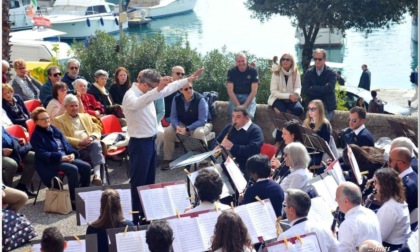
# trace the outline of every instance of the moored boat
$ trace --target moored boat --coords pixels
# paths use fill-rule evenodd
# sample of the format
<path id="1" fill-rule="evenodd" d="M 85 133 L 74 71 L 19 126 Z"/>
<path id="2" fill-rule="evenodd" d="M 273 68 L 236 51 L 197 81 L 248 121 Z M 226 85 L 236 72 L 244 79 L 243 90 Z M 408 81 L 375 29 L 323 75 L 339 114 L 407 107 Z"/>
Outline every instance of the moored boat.
<path id="1" fill-rule="evenodd" d="M 322 47 L 323 46 L 341 46 L 344 42 L 344 35 L 342 32 L 335 30 L 334 29 L 332 33 L 329 28 L 320 28 L 317 35 L 316 39 L 314 43 L 314 46 Z M 298 44 L 302 46 L 305 44 L 305 40 L 303 32 L 300 28 L 297 28 L 296 30 L 295 37 L 299 40 Z"/>
<path id="2" fill-rule="evenodd" d="M 197 0 L 160 0 L 159 4 L 155 5 L 149 7 L 141 6 L 140 5 L 139 1 L 131 0 L 129 7 L 141 7 L 144 12 L 146 18 L 161 18 L 176 15 L 193 11 L 195 7 Z"/>

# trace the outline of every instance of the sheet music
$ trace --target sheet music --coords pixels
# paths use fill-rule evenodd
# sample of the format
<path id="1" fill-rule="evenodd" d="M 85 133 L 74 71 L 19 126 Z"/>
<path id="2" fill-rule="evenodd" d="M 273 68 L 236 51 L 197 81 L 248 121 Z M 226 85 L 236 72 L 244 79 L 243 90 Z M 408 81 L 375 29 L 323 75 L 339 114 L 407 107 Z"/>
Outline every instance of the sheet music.
<path id="1" fill-rule="evenodd" d="M 174 247 L 174 252 L 189 252 L 204 251 L 208 248 L 206 248 L 201 235 L 198 223 L 198 218 L 182 218 L 178 219 L 173 219 L 167 220 L 172 229 L 174 234 L 174 242 L 178 239 L 179 241 L 180 249 Z"/>
<path id="2" fill-rule="evenodd" d="M 331 171 L 333 175 L 338 183 L 339 184 L 346 181 L 340 164 L 339 161 L 339 159 L 335 159 L 332 164 L 329 164 L 333 166 L 332 167 Z"/>
<path id="3" fill-rule="evenodd" d="M 359 167 L 356 159 L 353 153 L 351 148 L 347 145 L 347 150 L 350 163 L 357 181 L 360 186 L 363 182 L 362 175 L 361 175 Z"/>
<path id="4" fill-rule="evenodd" d="M 310 233 L 305 235 L 301 235 L 301 237 L 302 245 L 299 240 L 294 237 L 287 239 L 287 247 L 283 240 L 267 244 L 266 247 L 268 252 L 285 252 L 283 251 L 292 252 L 322 252 L 319 243 L 318 239 L 315 233 Z M 294 241 L 294 243 L 291 242 L 292 238 Z"/>
<path id="5" fill-rule="evenodd" d="M 96 191 L 79 192 L 79 194 L 80 198 L 84 201 L 85 207 L 85 219 L 81 219 L 80 224 L 83 225 L 87 223 L 91 223 L 95 221 L 99 218 L 100 212 L 99 210 L 101 206 L 100 200 L 103 191 L 101 190 L 94 190 Z"/>
<path id="6" fill-rule="evenodd" d="M 119 193 L 121 205 L 123 213 L 124 218 L 131 221 L 133 220 L 133 216 L 131 212 L 132 210 L 131 189 L 117 189 L 115 190 Z"/>
<path id="7" fill-rule="evenodd" d="M 86 240 L 82 239 L 80 239 L 80 242 L 76 240 L 71 240 L 67 241 L 67 248 L 63 251 L 68 252 L 86 252 Z"/>
<path id="8" fill-rule="evenodd" d="M 324 199 L 330 209 L 334 209 L 337 207 L 333 208 L 338 204 L 335 202 L 335 197 L 333 198 L 331 197 L 331 193 L 329 192 L 326 184 L 324 180 L 323 182 L 323 179 L 318 179 L 320 180 L 311 182 L 311 184 L 315 189 L 318 195 Z"/>
<path id="9" fill-rule="evenodd" d="M 146 230 L 141 230 L 143 231 L 133 231 L 124 233 L 118 233 L 115 235 L 116 239 L 116 243 L 117 251 L 122 252 L 149 252 L 148 246 L 146 242 Z"/>
<path id="10" fill-rule="evenodd" d="M 224 198 L 234 194 L 235 193 L 229 180 L 228 176 L 223 172 L 223 168 L 219 165 L 221 164 L 217 164 L 214 166 L 205 168 L 203 169 L 208 169 L 216 171 L 221 177 L 223 182 L 222 192 L 220 196 L 220 198 Z M 195 181 L 199 171 L 195 171 L 195 172 L 189 174 L 188 176 L 190 180 L 193 185 L 195 184 Z"/>
<path id="11" fill-rule="evenodd" d="M 249 235 L 252 241 L 252 243 L 257 243 L 259 242 L 257 238 L 258 236 L 256 229 L 252 220 L 250 216 L 246 207 L 246 205 L 242 205 L 235 208 L 234 208 L 235 213 L 239 215 L 247 228 Z"/>
<path id="12" fill-rule="evenodd" d="M 174 216 L 176 214 L 174 209 L 172 208 L 172 204 L 170 199 L 168 196 L 168 191 L 164 188 L 156 188 L 154 189 L 140 190 L 139 193 L 141 196 L 142 203 L 147 220 L 151 220 L 162 219 L 170 216 Z M 178 210 L 181 212 L 183 210 Z"/>
<path id="13" fill-rule="evenodd" d="M 322 197 L 316 197 L 311 199 L 311 206 L 308 215 L 308 219 L 315 222 L 320 223 L 324 223 L 328 225 L 332 224 L 333 220 L 333 216 L 331 211 L 325 201 Z"/>
<path id="14" fill-rule="evenodd" d="M 214 212 L 204 213 L 206 214 L 201 214 L 197 217 L 200 230 L 203 239 L 203 243 L 206 249 L 210 248 L 211 244 L 211 237 L 213 236 L 216 223 L 217 223 L 217 219 L 218 217 L 221 213 L 221 211 L 216 212 L 215 210 Z"/>
<path id="15" fill-rule="evenodd" d="M 173 185 L 164 187 L 165 190 L 167 190 L 169 198 L 170 198 L 174 212 L 172 216 L 177 214 L 175 213 L 177 208 L 180 213 L 184 212 L 185 209 L 191 205 L 188 194 L 185 184 L 175 184 L 177 185 Z"/>
<path id="16" fill-rule="evenodd" d="M 253 222 L 257 233 L 257 237 L 262 236 L 264 240 L 272 239 L 277 237 L 276 228 L 276 223 L 275 225 L 276 218 L 272 219 L 269 213 L 268 208 L 272 207 L 271 202 L 265 202 L 263 206 L 260 202 L 252 202 L 254 203 L 247 204 L 246 207 L 250 216 L 251 220 L 256 220 Z"/>
<path id="17" fill-rule="evenodd" d="M 323 178 L 323 179 L 330 195 L 330 197 L 332 200 L 333 208 L 331 208 L 331 210 L 335 210 L 336 209 L 338 205 L 336 201 L 335 202 L 335 197 L 336 191 L 338 187 L 338 185 L 333 176 L 329 175 Z"/>
<path id="18" fill-rule="evenodd" d="M 247 183 L 247 182 L 244 177 L 239 168 L 229 156 L 224 164 L 236 188 L 240 193 L 243 192 L 246 187 Z"/>

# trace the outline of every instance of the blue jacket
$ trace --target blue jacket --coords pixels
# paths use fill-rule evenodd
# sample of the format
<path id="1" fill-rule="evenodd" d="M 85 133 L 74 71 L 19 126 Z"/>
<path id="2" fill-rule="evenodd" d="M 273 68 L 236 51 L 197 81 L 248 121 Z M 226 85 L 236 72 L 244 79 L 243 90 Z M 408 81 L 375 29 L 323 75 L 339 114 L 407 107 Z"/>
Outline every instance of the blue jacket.
<path id="1" fill-rule="evenodd" d="M 353 131 L 347 132 L 349 133 L 344 134 L 344 141 L 348 144 L 355 144 L 359 146 L 360 147 L 365 146 L 369 146 L 374 147 L 374 141 L 372 135 L 367 128 L 362 129 L 357 136 L 355 136 Z"/>
<path id="2" fill-rule="evenodd" d="M 416 208 L 418 207 L 418 200 L 417 202 L 418 196 L 418 178 L 416 173 L 414 172 L 413 172 L 408 174 L 402 178 L 403 183 L 406 189 L 405 191 L 406 197 L 406 201 L 408 205 L 409 209 L 410 212 Z"/>
<path id="3" fill-rule="evenodd" d="M 317 75 L 315 66 L 307 70 L 305 74 L 303 79 L 302 90 L 302 94 L 306 97 L 305 101 L 308 102 L 315 99 L 321 99 L 327 111 L 331 111 L 337 109 L 337 102 L 335 92 L 336 77 L 336 73 L 332 69 L 325 65 L 323 71 L 320 76 Z"/>
<path id="4" fill-rule="evenodd" d="M 44 107 L 46 108 L 48 104 L 52 98 L 52 84 L 49 78 L 42 87 L 40 91 L 40 99 Z"/>
<path id="5" fill-rule="evenodd" d="M 51 125 L 48 130 L 37 125 L 31 137 L 30 142 L 35 153 L 35 168 L 43 182 L 46 186 L 50 187 L 51 179 L 55 176 L 57 176 L 57 166 L 61 163 L 61 159 L 64 154 L 58 150 L 58 145 L 54 138 L 60 139 L 60 140 L 63 145 L 64 151 L 66 155 L 74 154 L 77 159 L 79 156 L 78 152 L 69 144 L 62 133 L 58 129 Z"/>
<path id="6" fill-rule="evenodd" d="M 7 115 L 12 122 L 13 124 L 17 124 L 23 126 L 21 127 L 27 128 L 26 121 L 27 120 L 31 118 L 30 112 L 28 110 L 25 105 L 23 100 L 20 95 L 16 94 L 13 97 L 13 98 L 18 109 L 18 112 L 14 111 L 11 104 L 5 100 L 3 98 L 2 103 L 3 109 L 5 110 Z"/>
<path id="7" fill-rule="evenodd" d="M 9 157 L 16 161 L 19 165 L 22 161 L 22 158 L 25 157 L 28 152 L 32 149 L 31 144 L 28 143 L 23 145 L 20 145 L 18 139 L 7 132 L 3 125 L 2 130 L 3 130 L 2 137 L 2 148 L 5 148 L 14 149 Z"/>

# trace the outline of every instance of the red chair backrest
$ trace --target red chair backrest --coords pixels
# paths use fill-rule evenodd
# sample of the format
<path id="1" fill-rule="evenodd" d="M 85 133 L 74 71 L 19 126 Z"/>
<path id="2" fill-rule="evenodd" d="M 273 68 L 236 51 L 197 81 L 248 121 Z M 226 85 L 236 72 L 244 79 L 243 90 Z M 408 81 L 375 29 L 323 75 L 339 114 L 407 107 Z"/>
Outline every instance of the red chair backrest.
<path id="1" fill-rule="evenodd" d="M 27 129 L 29 134 L 29 138 L 31 138 L 33 132 L 34 132 L 36 124 L 35 123 L 33 120 L 34 119 L 29 119 L 26 121 Z"/>
<path id="2" fill-rule="evenodd" d="M 103 130 L 102 131 L 103 134 L 107 134 L 115 132 L 123 132 L 119 121 L 117 117 L 113 115 L 107 115 L 100 118 L 100 119 L 102 123 Z"/>
<path id="3" fill-rule="evenodd" d="M 21 138 L 25 139 L 26 143 L 28 143 L 28 138 L 26 137 L 24 129 L 19 125 L 13 125 L 11 126 L 5 128 L 5 129 L 8 133 L 17 138 Z"/>
<path id="4" fill-rule="evenodd" d="M 167 127 L 171 124 L 168 122 L 167 121 L 164 116 L 161 121 L 161 123 L 163 127 Z"/>
<path id="5" fill-rule="evenodd" d="M 42 106 L 42 104 L 40 100 L 33 99 L 31 100 L 24 101 L 24 103 L 26 107 L 29 111 L 30 112 L 31 112 L 36 108 Z"/>
<path id="6" fill-rule="evenodd" d="M 269 157 L 270 160 L 273 156 L 274 156 L 277 151 L 277 147 L 273 145 L 269 144 L 263 143 L 263 145 L 262 145 L 260 150 L 260 154 L 263 154 Z"/>

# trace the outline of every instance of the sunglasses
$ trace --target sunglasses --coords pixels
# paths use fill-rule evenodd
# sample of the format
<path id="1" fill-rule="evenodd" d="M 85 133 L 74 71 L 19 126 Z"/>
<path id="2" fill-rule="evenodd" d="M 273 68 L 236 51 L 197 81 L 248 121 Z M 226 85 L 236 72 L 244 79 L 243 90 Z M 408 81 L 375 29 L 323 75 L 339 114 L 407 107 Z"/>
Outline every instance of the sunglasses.
<path id="1" fill-rule="evenodd" d="M 312 112 L 316 111 L 318 109 L 315 107 L 308 107 L 308 110 Z"/>
<path id="2" fill-rule="evenodd" d="M 78 70 L 80 68 L 78 67 L 70 67 L 70 70 Z"/>
<path id="3" fill-rule="evenodd" d="M 316 57 L 312 58 L 315 60 L 313 61 L 322 61 L 324 59 L 322 58 L 314 58 Z"/>
<path id="4" fill-rule="evenodd" d="M 356 123 L 358 119 L 350 119 L 349 117 L 349 122 Z"/>
<path id="5" fill-rule="evenodd" d="M 50 117 L 44 117 L 46 118 L 41 118 L 37 120 L 43 121 L 47 121 L 50 120 Z"/>
<path id="6" fill-rule="evenodd" d="M 184 88 L 183 91 L 186 91 L 194 89 L 191 87 L 186 87 L 188 88 Z"/>
<path id="7" fill-rule="evenodd" d="M 56 77 L 61 76 L 61 73 L 54 73 L 53 76 Z"/>
<path id="8" fill-rule="evenodd" d="M 176 72 L 176 75 L 180 76 L 184 76 L 185 74 L 186 73 Z"/>
<path id="9" fill-rule="evenodd" d="M 288 62 L 292 60 L 289 58 L 281 58 L 280 61 L 284 61 Z"/>

